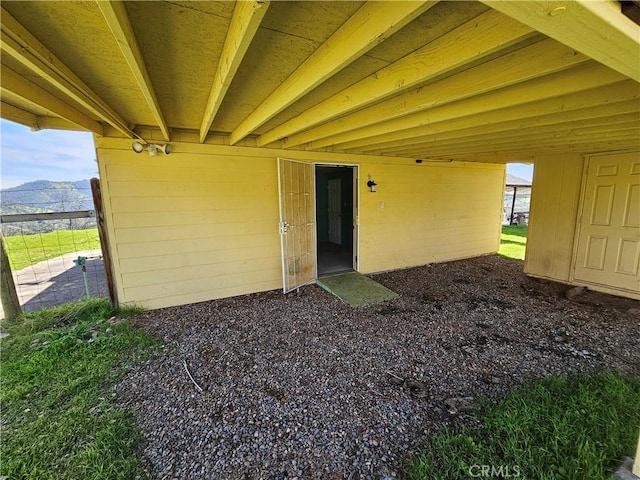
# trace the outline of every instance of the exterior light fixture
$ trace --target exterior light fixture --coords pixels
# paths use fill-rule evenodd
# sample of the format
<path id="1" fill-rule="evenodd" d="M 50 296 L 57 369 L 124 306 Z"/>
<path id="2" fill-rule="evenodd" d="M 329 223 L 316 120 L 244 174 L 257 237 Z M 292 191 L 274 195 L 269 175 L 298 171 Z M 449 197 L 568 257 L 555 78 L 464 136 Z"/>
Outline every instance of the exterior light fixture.
<path id="1" fill-rule="evenodd" d="M 374 193 L 377 191 L 377 184 L 369 176 L 369 181 L 367 182 L 367 186 L 369 187 L 371 192 Z"/>
<path id="2" fill-rule="evenodd" d="M 171 151 L 171 147 L 170 144 L 159 145 L 157 144 L 143 144 L 137 140 L 132 143 L 132 148 L 134 152 L 138 153 L 142 153 L 145 149 L 148 150 L 150 156 L 157 156 L 158 152 L 168 155 Z"/>

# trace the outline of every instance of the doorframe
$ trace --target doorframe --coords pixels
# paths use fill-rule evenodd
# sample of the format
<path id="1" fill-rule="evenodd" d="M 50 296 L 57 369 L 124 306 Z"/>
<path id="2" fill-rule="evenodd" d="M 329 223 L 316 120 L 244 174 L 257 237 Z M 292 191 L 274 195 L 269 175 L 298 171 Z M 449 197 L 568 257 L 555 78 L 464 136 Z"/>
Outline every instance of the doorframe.
<path id="1" fill-rule="evenodd" d="M 360 264 L 360 215 L 360 190 L 359 186 L 360 170 L 360 165 L 358 164 L 323 162 L 313 162 L 314 168 L 314 177 L 316 173 L 316 168 L 320 166 L 333 167 L 347 167 L 351 168 L 354 174 L 352 179 L 353 183 L 353 211 L 352 215 L 353 231 L 353 250 L 352 263 L 354 271 L 358 272 Z M 317 192 L 314 187 L 314 211 L 317 211 Z M 317 269 L 318 255 L 316 247 L 316 267 Z"/>
<path id="2" fill-rule="evenodd" d="M 582 169 L 582 175 L 580 185 L 580 193 L 577 207 L 572 250 L 571 261 L 569 272 L 569 282 L 572 284 L 583 284 L 583 282 L 575 279 L 575 273 L 577 262 L 578 253 L 578 248 L 581 232 L 582 219 L 584 208 L 585 199 L 587 192 L 587 179 L 591 155 L 582 155 L 583 162 Z"/>

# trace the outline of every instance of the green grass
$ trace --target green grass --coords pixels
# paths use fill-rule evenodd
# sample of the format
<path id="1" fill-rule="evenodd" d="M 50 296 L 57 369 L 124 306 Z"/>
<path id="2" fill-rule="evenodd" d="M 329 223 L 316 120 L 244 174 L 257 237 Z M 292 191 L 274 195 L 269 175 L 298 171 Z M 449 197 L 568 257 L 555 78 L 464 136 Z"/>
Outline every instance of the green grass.
<path id="1" fill-rule="evenodd" d="M 514 477 L 541 480 L 561 479 L 590 480 L 608 479 L 620 465 L 624 456 L 634 456 L 640 422 L 640 378 L 624 378 L 614 374 L 600 374 L 538 380 L 509 394 L 499 403 L 485 405 L 478 419 L 483 427 L 474 428 L 467 425 L 460 425 L 437 433 L 423 451 L 408 464 L 407 477 L 412 480 L 427 479 L 466 479 L 481 475 L 483 466 L 507 473 Z"/>
<path id="2" fill-rule="evenodd" d="M 100 249 L 100 242 L 97 229 L 88 229 L 86 230 L 60 230 L 52 232 L 39 234 L 10 236 L 4 238 L 12 270 L 16 271 L 41 261 L 76 251 Z"/>
<path id="3" fill-rule="evenodd" d="M 140 439 L 130 416 L 114 407 L 112 399 L 105 386 L 116 379 L 125 362 L 144 356 L 154 341 L 151 337 L 134 329 L 125 321 L 114 323 L 107 320 L 117 313 L 119 319 L 136 310 L 113 312 L 106 299 L 94 299 L 27 314 L 16 320 L 2 323 L 2 329 L 12 335 L 2 340 L 1 351 L 0 399 L 2 427 L 2 441 L 0 447 L 0 475 L 13 479 L 128 479 L 142 475 L 134 453 Z"/>
<path id="4" fill-rule="evenodd" d="M 502 231 L 499 252 L 498 250 L 498 255 L 513 259 L 524 260 L 525 254 L 527 231 L 527 226 L 522 226 L 513 225 L 511 226 L 503 226 Z"/>

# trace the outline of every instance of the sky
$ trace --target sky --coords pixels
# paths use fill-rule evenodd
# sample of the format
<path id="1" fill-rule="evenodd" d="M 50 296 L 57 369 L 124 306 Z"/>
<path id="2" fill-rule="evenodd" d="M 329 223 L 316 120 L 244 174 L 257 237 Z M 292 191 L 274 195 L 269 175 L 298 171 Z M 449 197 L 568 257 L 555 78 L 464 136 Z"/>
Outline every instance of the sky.
<path id="1" fill-rule="evenodd" d="M 44 130 L 33 132 L 30 128 L 2 119 L 0 123 L 0 182 L 2 188 L 14 187 L 27 182 L 38 180 L 65 181 L 75 181 L 98 176 L 98 168 L 95 160 L 96 156 L 91 133 L 85 132 L 54 130 Z"/>
<path id="2" fill-rule="evenodd" d="M 507 173 L 511 174 L 531 182 L 533 179 L 533 165 L 531 164 L 511 163 L 507 165 Z"/>
<path id="3" fill-rule="evenodd" d="M 0 123 L 0 176 L 2 188 L 14 187 L 27 182 L 38 180 L 65 181 L 75 181 L 98 176 L 92 134 L 87 132 L 52 130 L 32 131 L 27 127 L 2 119 Z M 527 180 L 532 180 L 533 166 L 522 164 L 508 164 L 507 172 Z"/>

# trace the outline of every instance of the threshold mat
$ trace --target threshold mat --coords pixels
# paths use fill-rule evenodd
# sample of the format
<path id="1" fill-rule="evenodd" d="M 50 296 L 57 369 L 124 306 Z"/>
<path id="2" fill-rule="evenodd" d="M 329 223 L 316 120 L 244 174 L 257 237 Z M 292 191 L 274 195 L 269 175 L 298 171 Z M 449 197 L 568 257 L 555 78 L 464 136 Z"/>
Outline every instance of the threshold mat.
<path id="1" fill-rule="evenodd" d="M 393 299 L 398 297 L 399 295 L 373 280 L 357 272 L 350 272 L 341 274 L 322 277 L 317 279 L 317 284 L 324 289 L 352 306 L 364 306 L 374 304 Z"/>

